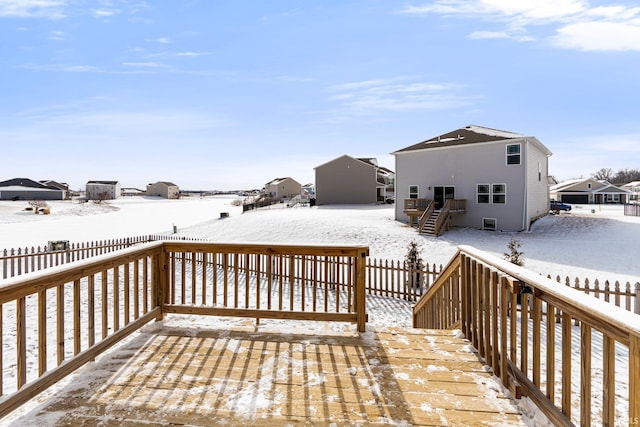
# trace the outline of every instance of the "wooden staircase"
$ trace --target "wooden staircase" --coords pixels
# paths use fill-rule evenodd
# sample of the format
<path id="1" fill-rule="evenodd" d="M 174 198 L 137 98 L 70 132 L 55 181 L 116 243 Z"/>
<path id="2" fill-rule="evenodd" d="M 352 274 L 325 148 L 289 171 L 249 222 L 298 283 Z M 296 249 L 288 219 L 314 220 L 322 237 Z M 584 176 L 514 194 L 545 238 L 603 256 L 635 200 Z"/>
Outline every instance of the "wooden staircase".
<path id="1" fill-rule="evenodd" d="M 463 199 L 447 199 L 442 209 L 436 210 L 434 201 L 430 199 L 405 199 L 405 207 L 404 211 L 410 218 L 410 223 L 413 227 L 415 217 L 418 218 L 417 225 L 418 232 L 430 235 L 435 237 L 439 236 L 448 229 L 452 214 L 462 214 L 466 212 L 466 201 Z"/>
<path id="2" fill-rule="evenodd" d="M 433 210 L 428 217 L 420 227 L 418 231 L 423 234 L 427 234 L 436 237 L 442 234 L 442 230 L 437 229 L 438 218 L 439 218 L 443 210 Z"/>

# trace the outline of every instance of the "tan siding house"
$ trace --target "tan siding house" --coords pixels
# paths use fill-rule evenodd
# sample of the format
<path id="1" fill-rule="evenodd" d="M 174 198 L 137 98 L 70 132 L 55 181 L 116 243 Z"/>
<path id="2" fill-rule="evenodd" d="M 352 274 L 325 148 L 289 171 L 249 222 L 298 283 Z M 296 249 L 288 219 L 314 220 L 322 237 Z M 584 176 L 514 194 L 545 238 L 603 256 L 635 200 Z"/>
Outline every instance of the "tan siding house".
<path id="1" fill-rule="evenodd" d="M 378 166 L 375 158 L 354 158 L 346 154 L 314 168 L 315 174 L 316 204 L 362 204 L 383 203 L 388 199 L 393 198 L 393 184 L 394 174 L 391 170 Z"/>
<path id="2" fill-rule="evenodd" d="M 442 208 L 448 199 L 464 201 L 464 213 L 451 216 L 450 225 L 492 230 L 515 231 L 527 230 L 534 220 L 549 213 L 548 160 L 552 153 L 535 137 L 478 126 L 470 125 L 393 152 L 396 160 L 396 219 L 400 221 L 410 221 L 404 206 L 404 199 L 415 198 L 433 200 L 436 210 Z"/>
<path id="3" fill-rule="evenodd" d="M 172 182 L 160 181 L 159 182 L 148 184 L 146 191 L 146 195 L 151 196 L 156 196 L 168 199 L 178 199 L 180 195 L 180 191 L 178 186 Z"/>
<path id="4" fill-rule="evenodd" d="M 300 195 L 302 190 L 302 185 L 294 179 L 289 177 L 277 178 L 265 184 L 264 190 L 265 194 L 276 200 L 290 199 Z"/>

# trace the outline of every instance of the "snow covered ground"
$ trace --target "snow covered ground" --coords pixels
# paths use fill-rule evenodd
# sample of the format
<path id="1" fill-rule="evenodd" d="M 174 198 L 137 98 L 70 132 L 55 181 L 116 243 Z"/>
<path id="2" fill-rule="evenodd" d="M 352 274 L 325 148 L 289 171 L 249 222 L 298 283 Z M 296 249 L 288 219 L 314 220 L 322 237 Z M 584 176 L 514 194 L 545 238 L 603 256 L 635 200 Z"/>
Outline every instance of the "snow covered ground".
<path id="1" fill-rule="evenodd" d="M 231 196 L 167 200 L 152 198 L 124 198 L 102 204 L 67 202 L 51 202 L 52 215 L 36 215 L 25 210 L 26 202 L 0 202 L 0 249 L 44 245 L 50 240 L 66 240 L 77 242 L 151 234 L 171 234 L 175 225 L 179 234 L 208 239 L 218 242 L 241 242 L 360 245 L 369 245 L 372 258 L 403 260 L 411 241 L 418 242 L 427 263 L 445 264 L 461 244 L 473 246 L 501 257 L 507 250 L 507 244 L 513 236 L 521 242 L 526 268 L 545 275 L 574 277 L 634 283 L 640 281 L 640 265 L 637 261 L 640 238 L 640 218 L 623 216 L 623 206 L 574 206 L 573 213 L 548 216 L 537 221 L 530 231 L 518 233 L 497 233 L 468 229 L 453 229 L 438 238 L 420 235 L 413 229 L 394 220 L 393 206 L 340 206 L 287 208 L 283 204 L 243 214 L 240 208 L 231 203 L 238 198 Z M 392 307 L 369 297 L 368 310 L 379 313 L 368 327 L 410 325 L 409 306 Z M 231 327 L 238 319 L 200 319 L 193 317 L 181 317 L 171 321 L 167 326 L 198 326 Z M 313 326 L 321 335 L 323 330 L 339 326 L 321 324 Z M 531 418 L 532 426 L 545 422 L 539 418 Z M 221 220 L 219 212 L 229 212 L 229 217 Z M 2 422 L 10 424 L 11 417 Z"/>

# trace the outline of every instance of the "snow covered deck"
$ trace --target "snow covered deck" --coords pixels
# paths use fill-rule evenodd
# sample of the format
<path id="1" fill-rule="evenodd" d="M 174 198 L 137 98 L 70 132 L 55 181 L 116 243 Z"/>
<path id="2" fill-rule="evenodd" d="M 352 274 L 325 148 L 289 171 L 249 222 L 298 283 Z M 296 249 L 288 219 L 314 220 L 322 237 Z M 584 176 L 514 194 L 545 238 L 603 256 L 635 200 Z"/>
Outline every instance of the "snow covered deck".
<path id="1" fill-rule="evenodd" d="M 257 325 L 248 320 L 244 323 L 229 329 L 161 328 L 132 337 L 125 348 L 97 362 L 101 366 L 90 374 L 78 372 L 80 382 L 72 379 L 48 401 L 22 418 L 26 422 L 55 421 L 55 425 L 86 425 L 122 423 L 129 425 L 153 424 L 230 425 L 343 424 L 469 425 L 474 424 L 525 425 L 514 402 L 504 395 L 467 340 L 450 331 L 371 327 L 363 334 L 348 326 L 341 334 L 335 327 L 327 337 L 309 333 L 283 334 L 282 326 Z"/>

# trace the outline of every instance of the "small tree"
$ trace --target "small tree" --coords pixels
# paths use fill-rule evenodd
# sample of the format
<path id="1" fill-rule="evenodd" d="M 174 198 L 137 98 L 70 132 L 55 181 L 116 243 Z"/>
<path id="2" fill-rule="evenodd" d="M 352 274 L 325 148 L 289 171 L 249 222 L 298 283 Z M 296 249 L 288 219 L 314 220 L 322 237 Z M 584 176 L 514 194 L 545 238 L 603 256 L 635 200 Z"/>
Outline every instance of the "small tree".
<path id="1" fill-rule="evenodd" d="M 408 251 L 405 259 L 408 265 L 410 273 L 408 283 L 409 286 L 414 289 L 421 289 L 422 279 L 423 260 L 420 255 L 420 248 L 417 242 L 411 241 L 408 246 Z"/>
<path id="2" fill-rule="evenodd" d="M 519 266 L 524 266 L 524 261 L 523 256 L 524 252 L 520 251 L 521 245 L 520 241 L 517 240 L 512 236 L 508 244 L 507 245 L 509 252 L 504 253 L 504 259 L 510 262 Z"/>

